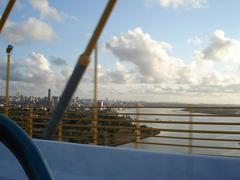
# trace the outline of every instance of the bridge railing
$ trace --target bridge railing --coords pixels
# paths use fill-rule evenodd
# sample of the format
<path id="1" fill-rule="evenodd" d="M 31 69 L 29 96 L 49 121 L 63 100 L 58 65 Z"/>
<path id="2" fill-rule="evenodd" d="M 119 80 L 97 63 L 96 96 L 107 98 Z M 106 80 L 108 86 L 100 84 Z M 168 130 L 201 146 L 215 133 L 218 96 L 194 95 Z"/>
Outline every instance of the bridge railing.
<path id="1" fill-rule="evenodd" d="M 199 154 L 209 154 L 229 156 L 240 156 L 240 118 L 239 107 L 203 107 L 191 106 L 187 107 L 181 106 L 150 107 L 138 106 L 106 107 L 94 107 L 99 110 L 94 111 L 92 107 L 84 108 L 80 110 L 65 112 L 63 120 L 58 127 L 54 137 L 55 140 L 89 144 L 95 144 L 109 146 L 117 146 L 143 149 L 159 151 L 168 151 Z M 40 138 L 46 125 L 52 114 L 52 111 L 42 110 L 37 110 L 31 106 L 24 110 L 16 111 L 9 111 L 9 117 L 16 121 L 32 138 Z"/>

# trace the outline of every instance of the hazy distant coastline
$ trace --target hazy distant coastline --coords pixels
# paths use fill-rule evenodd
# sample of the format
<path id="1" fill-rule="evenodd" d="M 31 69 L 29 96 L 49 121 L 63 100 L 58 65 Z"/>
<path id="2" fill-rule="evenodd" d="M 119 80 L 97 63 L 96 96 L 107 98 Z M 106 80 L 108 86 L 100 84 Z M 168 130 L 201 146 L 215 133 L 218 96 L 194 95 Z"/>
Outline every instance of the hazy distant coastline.
<path id="1" fill-rule="evenodd" d="M 227 104 L 223 105 L 215 104 L 193 104 L 175 103 L 143 103 L 144 106 L 148 108 L 170 108 L 179 108 L 183 110 L 184 111 L 186 111 L 194 113 L 203 113 L 207 114 L 232 115 L 240 114 L 240 105 L 231 105 Z"/>

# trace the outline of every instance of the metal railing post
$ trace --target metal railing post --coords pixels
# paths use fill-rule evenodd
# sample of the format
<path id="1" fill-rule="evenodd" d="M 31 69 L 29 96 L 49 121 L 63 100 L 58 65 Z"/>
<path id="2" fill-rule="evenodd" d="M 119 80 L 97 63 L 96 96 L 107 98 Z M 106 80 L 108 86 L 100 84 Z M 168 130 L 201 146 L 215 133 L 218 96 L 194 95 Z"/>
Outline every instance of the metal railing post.
<path id="1" fill-rule="evenodd" d="M 21 113 L 19 118 L 21 122 L 25 122 L 24 123 L 23 127 L 26 129 L 28 129 L 28 120 L 24 119 L 24 117 L 22 113 Z"/>
<path id="2" fill-rule="evenodd" d="M 98 118 L 97 112 L 97 108 L 94 104 L 93 111 L 93 122 L 92 123 L 93 129 L 92 134 L 93 132 L 93 144 L 97 145 L 98 143 L 98 136 L 97 121 L 97 116 Z"/>
<path id="3" fill-rule="evenodd" d="M 98 122 L 97 120 L 98 116 L 97 112 L 98 114 L 97 99 L 97 72 L 98 58 L 97 53 L 98 53 L 97 49 L 97 45 L 96 43 L 95 50 L 95 58 L 93 59 L 95 59 L 94 63 L 95 61 L 94 68 L 94 89 L 93 106 L 93 120 L 92 124 L 93 128 L 93 144 L 97 145 L 98 143 L 98 130 L 97 128 Z"/>
<path id="4" fill-rule="evenodd" d="M 135 130 L 135 134 L 136 138 L 135 139 L 136 143 L 135 144 L 135 148 L 138 149 L 139 147 L 139 143 L 141 139 L 141 132 L 139 118 L 140 108 L 139 110 L 140 104 L 137 104 L 136 111 L 136 117 Z"/>
<path id="5" fill-rule="evenodd" d="M 58 141 L 62 141 L 63 138 L 62 137 L 63 132 L 62 125 L 62 121 L 60 121 L 58 126 L 57 135 L 57 139 Z"/>
<path id="6" fill-rule="evenodd" d="M 33 105 L 31 104 L 29 108 L 29 112 L 28 125 L 28 133 L 31 138 L 33 135 Z"/>
<path id="7" fill-rule="evenodd" d="M 192 132 L 191 132 L 193 129 L 193 124 L 192 126 L 193 119 L 192 106 L 190 106 L 189 109 L 189 132 L 190 130 L 189 134 L 189 138 L 188 145 L 189 145 L 188 149 L 188 153 L 191 154 L 192 154 Z"/>

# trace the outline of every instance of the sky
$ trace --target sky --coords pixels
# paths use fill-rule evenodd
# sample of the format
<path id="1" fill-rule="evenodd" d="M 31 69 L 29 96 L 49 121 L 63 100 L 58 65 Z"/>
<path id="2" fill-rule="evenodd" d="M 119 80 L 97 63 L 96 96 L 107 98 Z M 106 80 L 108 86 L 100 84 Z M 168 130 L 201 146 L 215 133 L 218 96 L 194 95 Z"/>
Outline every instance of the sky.
<path id="1" fill-rule="evenodd" d="M 98 75 L 98 99 L 116 99 L 130 101 L 170 102 L 193 103 L 240 104 L 240 24 L 238 20 L 240 16 L 240 1 L 234 0 L 118 0 L 115 8 L 98 43 L 99 54 Z M 14 48 L 11 61 L 10 92 L 12 96 L 18 93 L 29 96 L 46 96 L 48 87 L 52 89 L 52 95 L 60 96 L 66 83 L 79 56 L 84 50 L 91 35 L 108 0 L 18 0 L 0 37 L 0 95 L 5 95 L 6 46 L 13 43 Z M 93 98 L 93 93 L 93 58 L 75 94 L 81 98 Z M 0 0 L 0 13 L 1 15 L 8 1 Z"/>

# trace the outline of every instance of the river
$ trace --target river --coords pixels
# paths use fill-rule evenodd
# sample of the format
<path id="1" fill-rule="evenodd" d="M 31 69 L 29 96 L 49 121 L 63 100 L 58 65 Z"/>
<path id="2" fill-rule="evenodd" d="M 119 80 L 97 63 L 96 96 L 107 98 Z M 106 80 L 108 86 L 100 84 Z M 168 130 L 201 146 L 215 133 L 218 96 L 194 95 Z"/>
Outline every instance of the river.
<path id="1" fill-rule="evenodd" d="M 206 141 L 192 140 L 192 145 L 197 146 L 232 147 L 236 148 L 240 148 L 240 135 L 216 134 L 204 134 L 194 133 L 191 137 L 208 138 L 235 139 L 239 141 L 234 142 L 212 141 Z M 137 148 L 147 150 L 159 151 L 164 152 L 185 153 L 189 153 L 189 147 L 179 147 L 158 145 L 138 144 Z M 214 149 L 192 148 L 192 154 L 211 154 L 215 155 L 236 156 L 240 156 L 240 150 L 230 150 Z M 226 126 L 208 125 L 192 125 L 192 130 L 215 130 L 219 131 L 223 130 L 228 131 L 240 131 L 240 126 L 234 126 L 230 125 Z M 232 117 L 193 117 L 192 121 L 203 122 L 240 122 L 240 118 Z M 152 114 L 163 113 L 185 114 L 189 113 L 181 109 L 151 108 L 140 108 L 140 113 L 154 113 Z M 140 115 L 139 120 L 152 120 L 185 121 L 189 121 L 190 117 L 186 116 L 187 117 L 181 116 L 150 116 Z M 169 139 L 152 137 L 141 140 L 141 142 L 166 143 L 177 144 L 181 144 L 188 145 L 190 140 L 180 139 Z M 143 123 L 150 127 L 170 129 L 184 129 L 189 130 L 189 125 L 175 124 L 169 124 Z M 162 132 L 158 135 L 165 136 L 189 137 L 190 133 Z M 127 144 L 119 146 L 121 147 L 128 148 L 136 148 L 136 144 L 132 143 Z M 122 110 L 121 112 L 129 113 L 130 112 L 136 112 L 136 109 L 128 109 L 126 110 Z M 133 115 L 132 118 L 136 118 Z"/>

